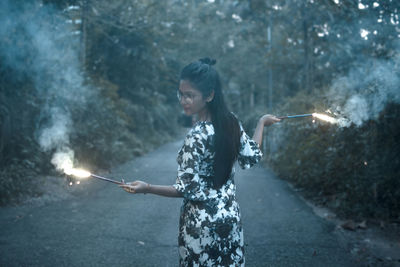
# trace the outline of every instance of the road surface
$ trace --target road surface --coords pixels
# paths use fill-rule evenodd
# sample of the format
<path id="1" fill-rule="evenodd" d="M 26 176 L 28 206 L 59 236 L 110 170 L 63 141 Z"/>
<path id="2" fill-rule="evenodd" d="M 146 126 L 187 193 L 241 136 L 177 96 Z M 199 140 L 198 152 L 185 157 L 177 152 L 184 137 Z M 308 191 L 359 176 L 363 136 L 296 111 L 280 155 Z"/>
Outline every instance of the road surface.
<path id="1" fill-rule="evenodd" d="M 153 195 L 133 195 L 125 192 L 113 184 L 92 179 L 73 186 L 80 188 L 73 196 L 62 200 L 50 202 L 43 205 L 25 205 L 17 207 L 0 208 L 0 266 L 178 266 L 178 254 L 177 241 L 179 212 L 182 199 L 160 197 Z M 237 198 L 241 208 L 244 229 L 246 257 L 246 266 L 357 266 L 348 248 L 333 224 L 315 215 L 310 207 L 283 181 L 274 176 L 272 172 L 258 165 L 249 170 L 242 170 L 236 167 Z M 121 176 L 127 181 L 141 179 L 156 184 L 174 184 L 176 173 L 176 154 L 183 141 L 176 141 L 162 146 L 154 151 L 114 169 L 108 176 L 116 178 Z"/>

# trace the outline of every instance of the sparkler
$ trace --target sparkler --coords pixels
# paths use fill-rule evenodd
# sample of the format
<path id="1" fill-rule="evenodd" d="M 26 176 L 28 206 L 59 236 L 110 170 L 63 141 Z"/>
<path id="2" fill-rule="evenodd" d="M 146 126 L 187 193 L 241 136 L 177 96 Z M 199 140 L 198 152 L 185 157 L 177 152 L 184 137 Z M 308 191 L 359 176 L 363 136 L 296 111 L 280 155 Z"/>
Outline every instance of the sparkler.
<path id="1" fill-rule="evenodd" d="M 338 122 L 338 120 L 330 116 L 324 114 L 316 113 L 311 113 L 313 114 L 308 114 L 290 115 L 286 116 L 278 117 L 280 119 L 297 118 L 308 117 L 312 117 L 329 122 L 333 124 L 339 123 Z"/>
<path id="2" fill-rule="evenodd" d="M 120 185 L 125 184 L 123 180 L 121 182 L 112 179 L 97 175 L 91 173 L 87 171 L 82 169 L 71 168 L 69 169 L 64 169 L 64 173 L 68 175 L 70 175 L 81 178 L 86 178 L 91 177 L 105 181 Z"/>

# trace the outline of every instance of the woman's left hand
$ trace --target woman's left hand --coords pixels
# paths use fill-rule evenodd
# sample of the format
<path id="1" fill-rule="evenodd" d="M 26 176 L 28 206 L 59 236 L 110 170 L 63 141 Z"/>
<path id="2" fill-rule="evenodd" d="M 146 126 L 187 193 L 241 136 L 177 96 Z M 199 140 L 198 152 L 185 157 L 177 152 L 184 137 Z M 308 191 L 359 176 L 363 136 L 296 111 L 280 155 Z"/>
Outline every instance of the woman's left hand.
<path id="1" fill-rule="evenodd" d="M 119 186 L 127 192 L 136 194 L 137 193 L 147 193 L 149 186 L 149 184 L 145 182 L 141 181 L 136 181 L 128 183 L 127 183 L 120 185 Z"/>
<path id="2" fill-rule="evenodd" d="M 273 115 L 267 114 L 263 116 L 260 119 L 260 120 L 264 126 L 268 126 L 280 121 L 282 120 Z"/>

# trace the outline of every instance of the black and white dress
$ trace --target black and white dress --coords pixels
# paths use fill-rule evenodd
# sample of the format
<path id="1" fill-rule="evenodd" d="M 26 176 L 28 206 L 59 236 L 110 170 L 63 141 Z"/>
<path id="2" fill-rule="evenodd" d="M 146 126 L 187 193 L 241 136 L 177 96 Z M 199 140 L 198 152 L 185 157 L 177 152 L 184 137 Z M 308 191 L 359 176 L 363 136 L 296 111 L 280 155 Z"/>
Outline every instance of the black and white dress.
<path id="1" fill-rule="evenodd" d="M 178 154 L 177 161 L 179 166 L 176 182 L 173 186 L 182 193 L 184 198 L 180 214 L 178 245 L 179 243 L 180 266 L 244 266 L 245 261 L 244 254 L 244 245 L 239 206 L 236 200 L 235 194 L 236 188 L 233 177 L 235 172 L 234 167 L 228 180 L 218 191 L 212 188 L 214 148 L 213 142 L 214 138 L 214 129 L 211 122 L 201 121 L 196 123 L 188 133 Z M 241 131 L 240 146 L 240 152 L 238 156 L 238 162 L 241 168 L 249 168 L 260 160 L 262 154 L 256 142 L 247 135 L 240 124 Z"/>

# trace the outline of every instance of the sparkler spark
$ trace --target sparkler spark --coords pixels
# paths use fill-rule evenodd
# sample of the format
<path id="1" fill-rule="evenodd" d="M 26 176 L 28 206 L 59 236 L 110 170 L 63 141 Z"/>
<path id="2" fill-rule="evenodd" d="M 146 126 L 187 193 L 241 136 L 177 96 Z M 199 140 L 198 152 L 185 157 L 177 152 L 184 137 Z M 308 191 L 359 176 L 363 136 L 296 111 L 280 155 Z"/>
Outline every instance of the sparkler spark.
<path id="1" fill-rule="evenodd" d="M 337 124 L 338 123 L 337 119 L 334 118 L 330 116 L 324 114 L 316 113 L 312 113 L 312 116 L 315 118 L 317 118 L 321 120 L 326 121 L 333 124 Z"/>
<path id="2" fill-rule="evenodd" d="M 81 178 L 86 178 L 91 176 L 91 173 L 85 170 L 81 169 L 74 168 L 70 168 L 68 169 L 64 169 L 64 173 L 68 175 L 70 175 Z"/>
<path id="3" fill-rule="evenodd" d="M 86 178 L 91 176 L 91 173 L 85 170 L 77 168 L 74 168 L 73 159 L 73 152 L 69 151 L 65 152 L 61 152 L 57 153 L 53 156 L 52 162 L 56 167 L 58 170 L 63 171 L 66 175 L 70 175 L 81 178 Z"/>
<path id="4" fill-rule="evenodd" d="M 72 168 L 72 162 L 67 161 L 63 163 L 63 170 L 66 175 L 73 176 L 80 178 L 86 178 L 90 177 L 94 178 L 113 183 L 118 184 L 123 184 L 125 183 L 123 179 L 120 183 L 120 181 L 118 181 L 108 178 L 93 174 L 88 171 L 84 170 L 85 169 Z M 80 184 L 80 181 L 78 181 L 77 184 Z M 72 185 L 72 183 L 69 184 Z"/>

